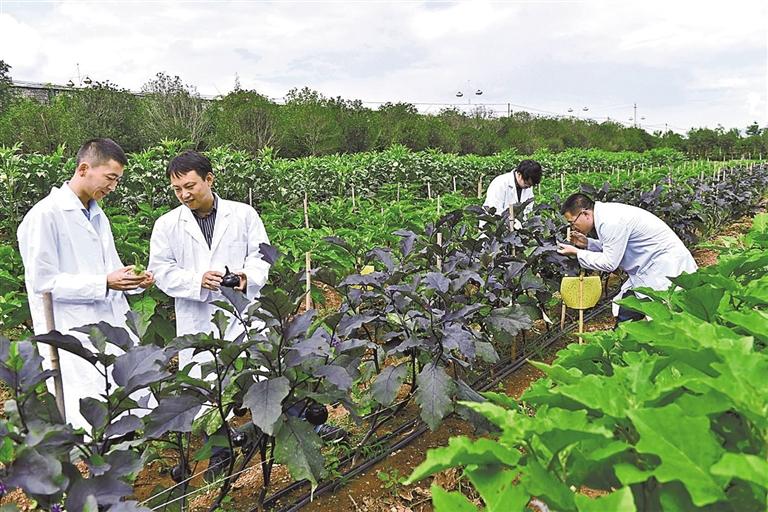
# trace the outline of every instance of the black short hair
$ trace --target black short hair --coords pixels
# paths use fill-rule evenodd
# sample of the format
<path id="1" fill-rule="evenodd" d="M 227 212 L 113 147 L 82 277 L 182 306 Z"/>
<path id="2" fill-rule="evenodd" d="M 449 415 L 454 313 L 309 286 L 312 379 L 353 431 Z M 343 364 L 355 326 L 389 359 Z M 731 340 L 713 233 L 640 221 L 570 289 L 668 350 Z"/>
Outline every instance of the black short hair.
<path id="1" fill-rule="evenodd" d="M 533 185 L 536 185 L 540 183 L 542 176 L 542 166 L 536 161 L 527 159 L 520 162 L 515 170 L 520 173 L 524 181 L 529 182 Z"/>
<path id="2" fill-rule="evenodd" d="M 589 197 L 584 194 L 576 193 L 568 197 L 563 204 L 559 212 L 564 215 L 567 212 L 575 216 L 580 210 L 592 210 L 594 207 L 594 201 Z"/>
<path id="3" fill-rule="evenodd" d="M 167 177 L 173 176 L 178 177 L 186 174 L 191 171 L 196 172 L 204 180 L 208 174 L 213 174 L 212 164 L 208 158 L 199 152 L 190 150 L 182 153 L 177 156 L 170 161 L 167 168 Z"/>
<path id="4" fill-rule="evenodd" d="M 88 160 L 91 165 L 96 166 L 101 165 L 113 160 L 124 167 L 127 165 L 127 158 L 122 148 L 110 138 L 94 138 L 86 141 L 79 149 L 76 156 L 76 165 L 79 166 L 83 161 Z"/>

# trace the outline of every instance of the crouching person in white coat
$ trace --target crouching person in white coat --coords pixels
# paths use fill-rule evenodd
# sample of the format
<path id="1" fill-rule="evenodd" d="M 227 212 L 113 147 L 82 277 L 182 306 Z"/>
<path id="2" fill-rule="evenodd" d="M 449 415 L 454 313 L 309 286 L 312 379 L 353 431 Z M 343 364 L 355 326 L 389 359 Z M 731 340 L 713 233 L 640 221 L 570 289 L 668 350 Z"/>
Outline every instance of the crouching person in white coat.
<path id="1" fill-rule="evenodd" d="M 151 237 L 149 267 L 154 274 L 159 288 L 175 300 L 176 326 L 177 335 L 212 333 L 233 341 L 244 329 L 233 316 L 226 333 L 219 333 L 211 318 L 218 308 L 210 302 L 227 299 L 219 292 L 226 266 L 240 277 L 240 284 L 234 288 L 243 292 L 250 299 L 257 297 L 268 276 L 269 264 L 263 259 L 259 249 L 260 243 L 270 243 L 263 223 L 255 210 L 247 204 L 222 199 L 212 192 L 214 176 L 210 160 L 199 152 L 187 151 L 172 159 L 166 170 L 172 187 L 181 205 L 159 218 L 155 223 Z M 179 353 L 179 367 L 182 368 L 192 361 L 192 349 L 185 349 Z M 195 361 L 201 363 L 210 360 L 210 353 L 202 353 L 195 356 Z"/>
<path id="2" fill-rule="evenodd" d="M 114 326 L 126 328 L 126 314 L 129 308 L 124 292 L 152 286 L 153 278 L 149 271 L 135 276 L 132 266 L 124 266 L 117 253 L 109 221 L 97 203 L 115 189 L 123 174 L 127 159 L 121 147 L 110 139 L 93 139 L 84 143 L 77 153 L 77 165 L 73 177 L 59 188 L 53 187 L 49 195 L 36 204 L 25 216 L 17 231 L 19 246 L 25 269 L 25 281 L 35 334 L 48 333 L 42 296 L 45 292 L 51 292 L 55 326 L 58 331 L 76 336 L 93 351 L 86 336 L 78 332 L 67 332 L 74 328 L 104 321 Z M 98 395 L 104 388 L 103 376 L 88 361 L 61 349 L 59 354 L 65 401 L 66 419 L 76 428 L 89 426 L 80 412 L 79 399 Z M 40 351 L 50 368 L 49 350 Z M 109 350 L 120 351 L 115 346 L 107 345 Z"/>
<path id="3" fill-rule="evenodd" d="M 533 187 L 541 182 L 542 174 L 541 164 L 533 160 L 522 160 L 514 171 L 500 175 L 493 179 L 489 185 L 483 207 L 494 207 L 497 215 L 503 215 L 510 206 L 520 204 L 534 199 Z M 519 229 L 522 225 L 517 219 L 526 217 L 533 210 L 533 202 L 530 202 L 523 212 L 516 211 L 515 229 Z"/>
<path id="4" fill-rule="evenodd" d="M 670 227 L 652 213 L 637 207 L 620 203 L 595 202 L 587 196 L 578 193 L 570 196 L 561 207 L 561 212 L 573 229 L 570 242 L 574 245 L 559 244 L 558 253 L 576 257 L 583 268 L 607 272 L 611 272 L 619 268 L 627 273 L 628 279 L 623 285 L 617 299 L 632 295 L 631 288 L 646 287 L 656 290 L 667 290 L 671 283 L 670 278 L 676 277 L 685 272 L 690 273 L 697 271 L 697 266 L 690 252 Z M 644 315 L 614 305 L 614 314 L 618 322 L 642 319 Z M 594 231 L 596 238 L 588 237 Z"/>

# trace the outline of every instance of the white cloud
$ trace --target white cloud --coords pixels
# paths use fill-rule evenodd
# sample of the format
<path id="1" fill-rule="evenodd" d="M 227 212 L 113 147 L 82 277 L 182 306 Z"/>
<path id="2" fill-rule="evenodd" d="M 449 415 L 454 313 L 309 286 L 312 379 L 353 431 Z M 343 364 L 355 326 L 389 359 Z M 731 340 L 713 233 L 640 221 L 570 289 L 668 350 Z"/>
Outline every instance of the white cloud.
<path id="1" fill-rule="evenodd" d="M 765 1 L 747 0 L 728 2 L 679 0 L 595 1 L 434 2 L 173 2 L 167 1 L 115 2 L 63 1 L 44 3 L 3 2 L 0 14 L 0 57 L 13 66 L 14 79 L 62 83 L 77 78 L 77 63 L 83 75 L 136 89 L 160 71 L 179 76 L 205 94 L 222 94 L 231 90 L 237 73 L 243 87 L 252 87 L 272 97 L 282 97 L 289 88 L 308 86 L 332 96 L 375 101 L 407 101 L 424 103 L 483 102 L 504 113 L 508 103 L 566 115 L 568 107 L 599 119 L 609 117 L 627 122 L 636 102 L 649 124 L 681 127 L 722 125 L 742 128 L 759 116 L 761 124 L 768 122 L 765 109 L 768 84 L 768 17 Z M 477 88 L 484 90 L 482 97 L 471 94 Z M 459 101 L 454 95 L 459 89 L 465 94 Z"/>

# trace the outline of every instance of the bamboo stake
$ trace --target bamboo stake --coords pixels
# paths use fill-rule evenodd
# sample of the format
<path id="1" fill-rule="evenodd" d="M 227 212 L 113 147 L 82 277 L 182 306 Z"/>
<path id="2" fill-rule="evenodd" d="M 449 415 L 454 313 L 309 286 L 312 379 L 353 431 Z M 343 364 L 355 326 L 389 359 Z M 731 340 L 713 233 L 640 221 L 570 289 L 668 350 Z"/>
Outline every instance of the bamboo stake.
<path id="1" fill-rule="evenodd" d="M 352 198 L 352 208 L 355 208 L 356 206 L 356 200 L 355 187 L 353 184 L 351 188 Z"/>
<path id="2" fill-rule="evenodd" d="M 252 208 L 253 204 L 252 189 L 252 188 L 249 187 L 249 204 Z"/>
<path id="3" fill-rule="evenodd" d="M 64 398 L 63 381 L 61 372 L 58 348 L 49 344 L 51 367 L 56 373 L 53 378 L 54 382 L 55 399 L 57 407 L 63 420 L 66 421 L 66 412 Z M 49 332 L 55 330 L 55 323 L 52 296 L 51 292 L 45 292 L 42 297 L 46 326 Z"/>
<path id="4" fill-rule="evenodd" d="M 563 301 L 561 308 L 560 329 L 564 329 L 565 322 L 566 316 L 566 306 L 564 302 Z"/>
<path id="5" fill-rule="evenodd" d="M 483 177 L 482 174 L 478 180 L 477 191 L 477 198 L 482 198 L 483 187 L 482 183 Z"/>
<path id="6" fill-rule="evenodd" d="M 306 310 L 312 309 L 311 286 L 311 254 L 309 251 L 305 253 L 305 264 L 306 268 L 305 281 L 306 294 L 305 298 L 305 302 Z"/>
<path id="7" fill-rule="evenodd" d="M 515 232 L 514 222 L 515 218 L 514 209 L 514 205 L 510 203 L 509 208 L 509 228 L 511 233 Z M 516 248 L 513 240 L 512 253 L 513 257 L 517 256 L 516 255 Z"/>
<path id="8" fill-rule="evenodd" d="M 565 189 L 564 176 L 564 172 L 561 172 L 560 177 L 560 184 L 561 194 L 563 194 Z"/>
<path id="9" fill-rule="evenodd" d="M 431 186 L 431 182 L 428 181 L 427 184 L 428 199 L 432 200 Z"/>
<path id="10" fill-rule="evenodd" d="M 453 192 L 454 193 L 458 192 L 457 191 L 456 181 L 456 177 L 454 176 L 452 176 Z"/>
<path id="11" fill-rule="evenodd" d="M 436 257 L 436 264 L 438 271 L 442 272 L 442 257 L 438 254 Z M 438 250 L 442 250 L 442 233 L 438 232 L 436 236 L 437 244 L 438 245 L 440 249 Z"/>
<path id="12" fill-rule="evenodd" d="M 308 229 L 310 228 L 308 216 L 308 196 L 306 190 L 304 193 L 303 205 L 304 211 L 305 228 Z"/>
<path id="13" fill-rule="evenodd" d="M 581 334 L 583 333 L 584 319 L 584 308 L 583 310 L 584 302 L 584 273 L 580 273 L 579 286 L 579 328 L 578 333 Z M 579 340 L 579 344 L 583 344 L 583 338 L 580 336 L 578 336 Z"/>

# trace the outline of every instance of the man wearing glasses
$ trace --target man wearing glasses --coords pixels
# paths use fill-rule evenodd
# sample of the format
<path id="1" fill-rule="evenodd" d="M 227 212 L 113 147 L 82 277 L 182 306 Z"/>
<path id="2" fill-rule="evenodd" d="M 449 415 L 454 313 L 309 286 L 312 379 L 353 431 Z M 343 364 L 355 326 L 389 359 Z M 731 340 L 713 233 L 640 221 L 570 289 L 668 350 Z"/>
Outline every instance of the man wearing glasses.
<path id="1" fill-rule="evenodd" d="M 573 245 L 558 243 L 558 253 L 576 257 L 582 268 L 610 272 L 620 268 L 629 275 L 617 297 L 624 298 L 632 294 L 632 288 L 647 287 L 657 290 L 666 290 L 671 283 L 670 278 L 676 277 L 685 272 L 691 273 L 697 271 L 697 266 L 691 254 L 674 232 L 660 219 L 648 211 L 627 204 L 595 202 L 586 195 L 578 193 L 568 197 L 561 208 L 561 213 L 573 229 L 570 241 Z M 614 313 L 618 322 L 643 319 L 642 314 L 614 305 Z"/>

